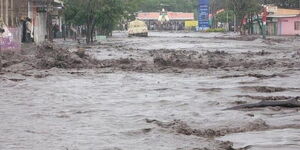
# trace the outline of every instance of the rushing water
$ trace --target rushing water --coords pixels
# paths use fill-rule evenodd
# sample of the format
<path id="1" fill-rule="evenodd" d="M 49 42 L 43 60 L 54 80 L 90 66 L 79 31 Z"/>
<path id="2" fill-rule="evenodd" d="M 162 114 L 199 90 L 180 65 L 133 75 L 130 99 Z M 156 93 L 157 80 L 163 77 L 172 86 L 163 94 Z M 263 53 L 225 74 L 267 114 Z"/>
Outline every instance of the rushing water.
<path id="1" fill-rule="evenodd" d="M 258 102 L 258 100 L 235 97 L 239 95 L 268 96 L 299 96 L 299 90 L 290 90 L 272 93 L 259 93 L 255 91 L 241 89 L 240 86 L 267 86 L 293 88 L 300 88 L 300 71 L 283 71 L 278 68 L 272 68 L 264 70 L 248 72 L 207 70 L 203 72 L 188 71 L 179 74 L 173 73 L 134 73 L 124 72 L 102 73 L 98 70 L 79 70 L 83 73 L 67 73 L 71 70 L 47 70 L 51 76 L 40 79 L 13 74 L 0 75 L 0 150 L 135 150 L 189 150 L 206 147 L 214 150 L 214 140 L 193 136 L 181 135 L 155 125 L 146 123 L 145 119 L 155 119 L 160 121 L 167 122 L 178 119 L 186 123 L 193 128 L 201 129 L 241 127 L 248 123 L 258 119 L 264 120 L 267 124 L 272 125 L 300 124 L 300 115 L 298 109 L 288 109 L 274 110 L 267 108 L 250 111 L 226 111 L 222 109 L 236 105 L 236 101 Z M 220 34 L 207 34 L 201 33 L 202 39 L 198 33 L 158 33 L 151 33 L 149 38 L 126 38 L 124 34 L 105 42 L 96 49 L 92 48 L 87 51 L 99 59 L 114 59 L 130 57 L 139 60 L 154 61 L 149 55 L 148 50 L 163 49 L 175 49 L 205 51 L 221 50 L 236 53 L 251 51 L 256 52 L 266 49 L 280 55 L 272 55 L 262 56 L 270 58 L 279 56 L 290 57 L 291 51 L 300 47 L 295 42 L 267 45 L 258 40 L 254 41 L 226 41 L 212 38 Z M 300 145 L 300 129 L 282 129 L 265 131 L 230 134 L 217 139 L 234 142 L 234 147 L 252 146 L 252 149 L 267 149 L 298 150 Z M 226 74 L 245 74 L 252 73 L 273 74 L 278 72 L 286 74 L 286 77 L 276 77 L 268 79 L 259 79 L 251 77 L 243 77 L 222 79 L 217 78 Z M 116 45 L 124 46 L 120 48 L 112 47 Z M 26 80 L 9 80 L 14 78 Z"/>
<path id="2" fill-rule="evenodd" d="M 245 115 L 246 112 L 229 111 L 225 112 L 221 110 L 229 106 L 232 96 L 239 94 L 244 91 L 238 89 L 240 81 L 250 81 L 255 79 L 250 78 L 230 79 L 220 79 L 210 76 L 203 76 L 196 73 L 190 74 L 158 74 L 126 73 L 122 72 L 107 74 L 88 72 L 83 75 L 73 75 L 63 72 L 52 76 L 41 79 L 28 78 L 24 81 L 14 82 L 6 79 L 0 80 L 0 116 L 1 120 L 0 129 L 0 149 L 31 149 L 35 150 L 42 149 L 48 150 L 59 149 L 155 149 L 198 148 L 206 144 L 205 140 L 192 136 L 177 135 L 161 129 L 145 122 L 146 118 L 155 119 L 163 121 L 171 121 L 175 119 L 180 119 L 195 127 L 199 126 L 206 128 L 217 126 L 233 126 L 256 119 Z M 272 135 L 284 136 L 278 145 L 288 144 L 291 149 L 300 145 L 297 138 L 291 138 L 299 136 L 300 130 L 281 130 L 253 133 L 241 133 L 224 139 L 241 142 L 241 146 L 248 145 L 268 146 L 274 140 L 280 141 L 280 137 L 276 137 Z M 245 143 L 247 137 L 254 139 L 257 135 L 257 140 L 253 140 L 249 143 Z M 294 118 L 284 120 L 293 120 L 298 123 L 300 122 Z M 274 137 L 273 139 L 262 138 L 264 136 Z M 156 129 L 146 133 L 148 128 Z M 220 88 L 213 90 L 203 90 L 211 88 Z M 290 139 L 287 135 L 293 135 Z M 265 145 L 259 144 L 266 142 Z"/>
<path id="3" fill-rule="evenodd" d="M 260 150 L 275 150 L 273 149 L 280 150 L 295 150 L 300 149 L 300 131 L 296 129 L 283 129 L 281 130 L 274 130 L 258 132 L 251 132 L 234 134 L 228 135 L 222 138 L 220 138 L 220 140 L 224 140 L 225 139 L 234 142 L 236 148 L 237 147 L 242 147 L 251 146 L 251 149 Z"/>

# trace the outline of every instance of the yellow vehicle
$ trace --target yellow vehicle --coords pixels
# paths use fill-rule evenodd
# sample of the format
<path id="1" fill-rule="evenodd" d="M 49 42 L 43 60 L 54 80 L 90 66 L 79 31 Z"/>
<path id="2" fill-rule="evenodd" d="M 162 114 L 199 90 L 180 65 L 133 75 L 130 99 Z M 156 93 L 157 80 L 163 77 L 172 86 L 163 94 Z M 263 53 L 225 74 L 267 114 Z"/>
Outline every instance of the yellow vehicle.
<path id="1" fill-rule="evenodd" d="M 128 34 L 129 38 L 131 36 L 136 36 L 147 37 L 148 35 L 148 30 L 147 26 L 145 22 L 139 20 L 135 20 L 135 21 L 130 22 L 128 26 Z"/>

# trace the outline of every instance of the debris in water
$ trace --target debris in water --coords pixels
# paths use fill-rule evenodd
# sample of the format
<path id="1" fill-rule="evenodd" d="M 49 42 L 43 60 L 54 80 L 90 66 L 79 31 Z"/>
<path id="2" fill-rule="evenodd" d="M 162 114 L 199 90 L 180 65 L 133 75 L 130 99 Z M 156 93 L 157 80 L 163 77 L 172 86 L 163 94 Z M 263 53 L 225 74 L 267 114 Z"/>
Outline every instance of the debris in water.
<path id="1" fill-rule="evenodd" d="M 234 97 L 243 98 L 248 98 L 258 100 L 273 100 L 271 101 L 280 100 L 286 100 L 294 98 L 295 98 L 297 97 L 287 96 L 259 96 L 243 95 L 237 95 Z"/>
<path id="2" fill-rule="evenodd" d="M 270 107 L 268 106 L 273 107 L 278 107 L 278 106 L 282 107 L 286 107 L 291 108 L 300 107 L 300 102 L 298 101 L 300 98 L 300 97 L 296 97 L 296 98 L 291 99 L 287 101 L 262 101 L 258 103 L 248 104 L 241 105 L 225 109 L 226 110 L 237 110 L 242 109 L 253 108 Z"/>
<path id="3" fill-rule="evenodd" d="M 268 93 L 281 92 L 289 90 L 295 90 L 295 88 L 287 88 L 277 87 L 261 86 L 246 86 L 242 87 L 239 87 L 244 90 L 248 90 L 262 93 Z"/>

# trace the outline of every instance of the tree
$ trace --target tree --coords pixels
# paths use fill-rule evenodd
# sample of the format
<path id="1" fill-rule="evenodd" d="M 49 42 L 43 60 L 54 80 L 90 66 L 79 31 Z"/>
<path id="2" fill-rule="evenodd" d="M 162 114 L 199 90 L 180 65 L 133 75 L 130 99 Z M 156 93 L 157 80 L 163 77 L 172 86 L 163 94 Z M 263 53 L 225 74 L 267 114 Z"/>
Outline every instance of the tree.
<path id="1" fill-rule="evenodd" d="M 229 22 L 233 22 L 234 14 L 234 12 L 230 10 L 226 10 L 216 15 L 216 22 L 220 22 L 224 23 L 228 21 Z"/>
<path id="2" fill-rule="evenodd" d="M 243 18 L 247 16 L 247 15 L 251 17 L 250 18 L 259 12 L 261 9 L 260 3 L 256 0 L 228 0 L 228 3 L 229 9 L 233 11 L 236 17 L 236 22 L 240 23 L 241 28 L 240 29 L 245 27 L 242 22 Z M 235 30 L 237 30 L 237 26 L 235 26 Z"/>
<path id="3" fill-rule="evenodd" d="M 53 38 L 52 29 L 53 28 L 52 23 L 52 10 L 53 12 L 52 8 L 53 10 L 52 0 L 46 0 L 48 1 L 44 1 L 44 6 L 48 7 L 46 9 L 46 14 L 47 30 L 47 37 L 48 41 L 53 42 Z"/>
<path id="4" fill-rule="evenodd" d="M 84 26 L 86 29 L 86 42 L 89 43 L 93 42 L 93 39 L 96 27 L 98 27 L 100 31 L 106 35 L 110 35 L 114 27 L 122 17 L 123 16 L 124 8 L 123 1 L 121 0 L 66 0 L 65 3 L 65 17 L 67 22 L 76 25 L 80 26 Z"/>
<path id="5" fill-rule="evenodd" d="M 101 34 L 103 34 L 109 36 L 113 33 L 112 32 L 116 25 L 118 25 L 121 20 L 125 17 L 126 18 L 128 14 L 124 13 L 125 11 L 126 5 L 119 0 L 104 0 L 102 1 L 101 2 L 101 8 L 96 11 L 96 25 L 99 29 Z"/>

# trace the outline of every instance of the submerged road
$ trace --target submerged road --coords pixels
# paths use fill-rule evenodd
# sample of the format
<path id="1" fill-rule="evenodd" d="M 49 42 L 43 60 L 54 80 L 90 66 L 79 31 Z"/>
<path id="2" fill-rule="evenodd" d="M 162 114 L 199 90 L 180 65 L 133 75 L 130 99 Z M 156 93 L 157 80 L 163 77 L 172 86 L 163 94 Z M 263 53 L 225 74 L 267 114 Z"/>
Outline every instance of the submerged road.
<path id="1" fill-rule="evenodd" d="M 227 149 L 223 141 L 233 141 L 233 147 L 238 148 L 249 146 L 254 150 L 272 149 L 291 150 L 300 150 L 300 129 L 288 125 L 300 125 L 300 119 L 299 109 L 275 108 L 265 108 L 241 111 L 224 111 L 223 109 L 240 104 L 258 102 L 263 98 L 290 97 L 299 96 L 300 82 L 300 70 L 295 65 L 288 67 L 281 65 L 271 65 L 266 69 L 250 69 L 210 68 L 206 69 L 184 68 L 178 72 L 140 72 L 109 69 L 83 69 L 79 70 L 71 69 L 29 70 L 24 72 L 33 76 L 28 76 L 11 72 L 0 75 L 0 149 L 7 150 L 126 150 L 186 150 L 207 149 L 218 150 Z M 153 63 L 153 51 L 162 52 L 162 56 L 169 51 L 195 51 L 203 54 L 209 51 L 224 51 L 230 55 L 244 56 L 246 52 L 253 60 L 276 59 L 283 62 L 293 61 L 298 57 L 299 45 L 299 39 L 290 39 L 271 43 L 265 42 L 260 39 L 248 40 L 229 39 L 238 35 L 233 34 L 199 33 L 184 33 L 152 32 L 148 38 L 129 38 L 123 33 L 115 33 L 113 37 L 103 42 L 99 45 L 88 47 L 87 52 L 97 59 L 103 60 L 127 58 Z M 283 91 L 261 91 L 256 87 L 282 87 Z M 77 46 L 70 41 L 66 42 L 57 41 L 58 44 L 71 49 Z M 212 131 L 209 133 L 187 135 L 189 129 L 194 129 L 198 131 Z M 248 74 L 270 75 L 266 78 L 257 78 Z M 148 119 L 156 119 L 158 123 L 147 122 Z M 33 75 L 42 73 L 48 76 L 38 77 Z M 261 51 L 269 53 L 265 55 L 259 55 Z M 214 132 L 224 132 L 224 135 L 219 135 Z M 277 129 L 268 128 L 277 125 Z"/>

